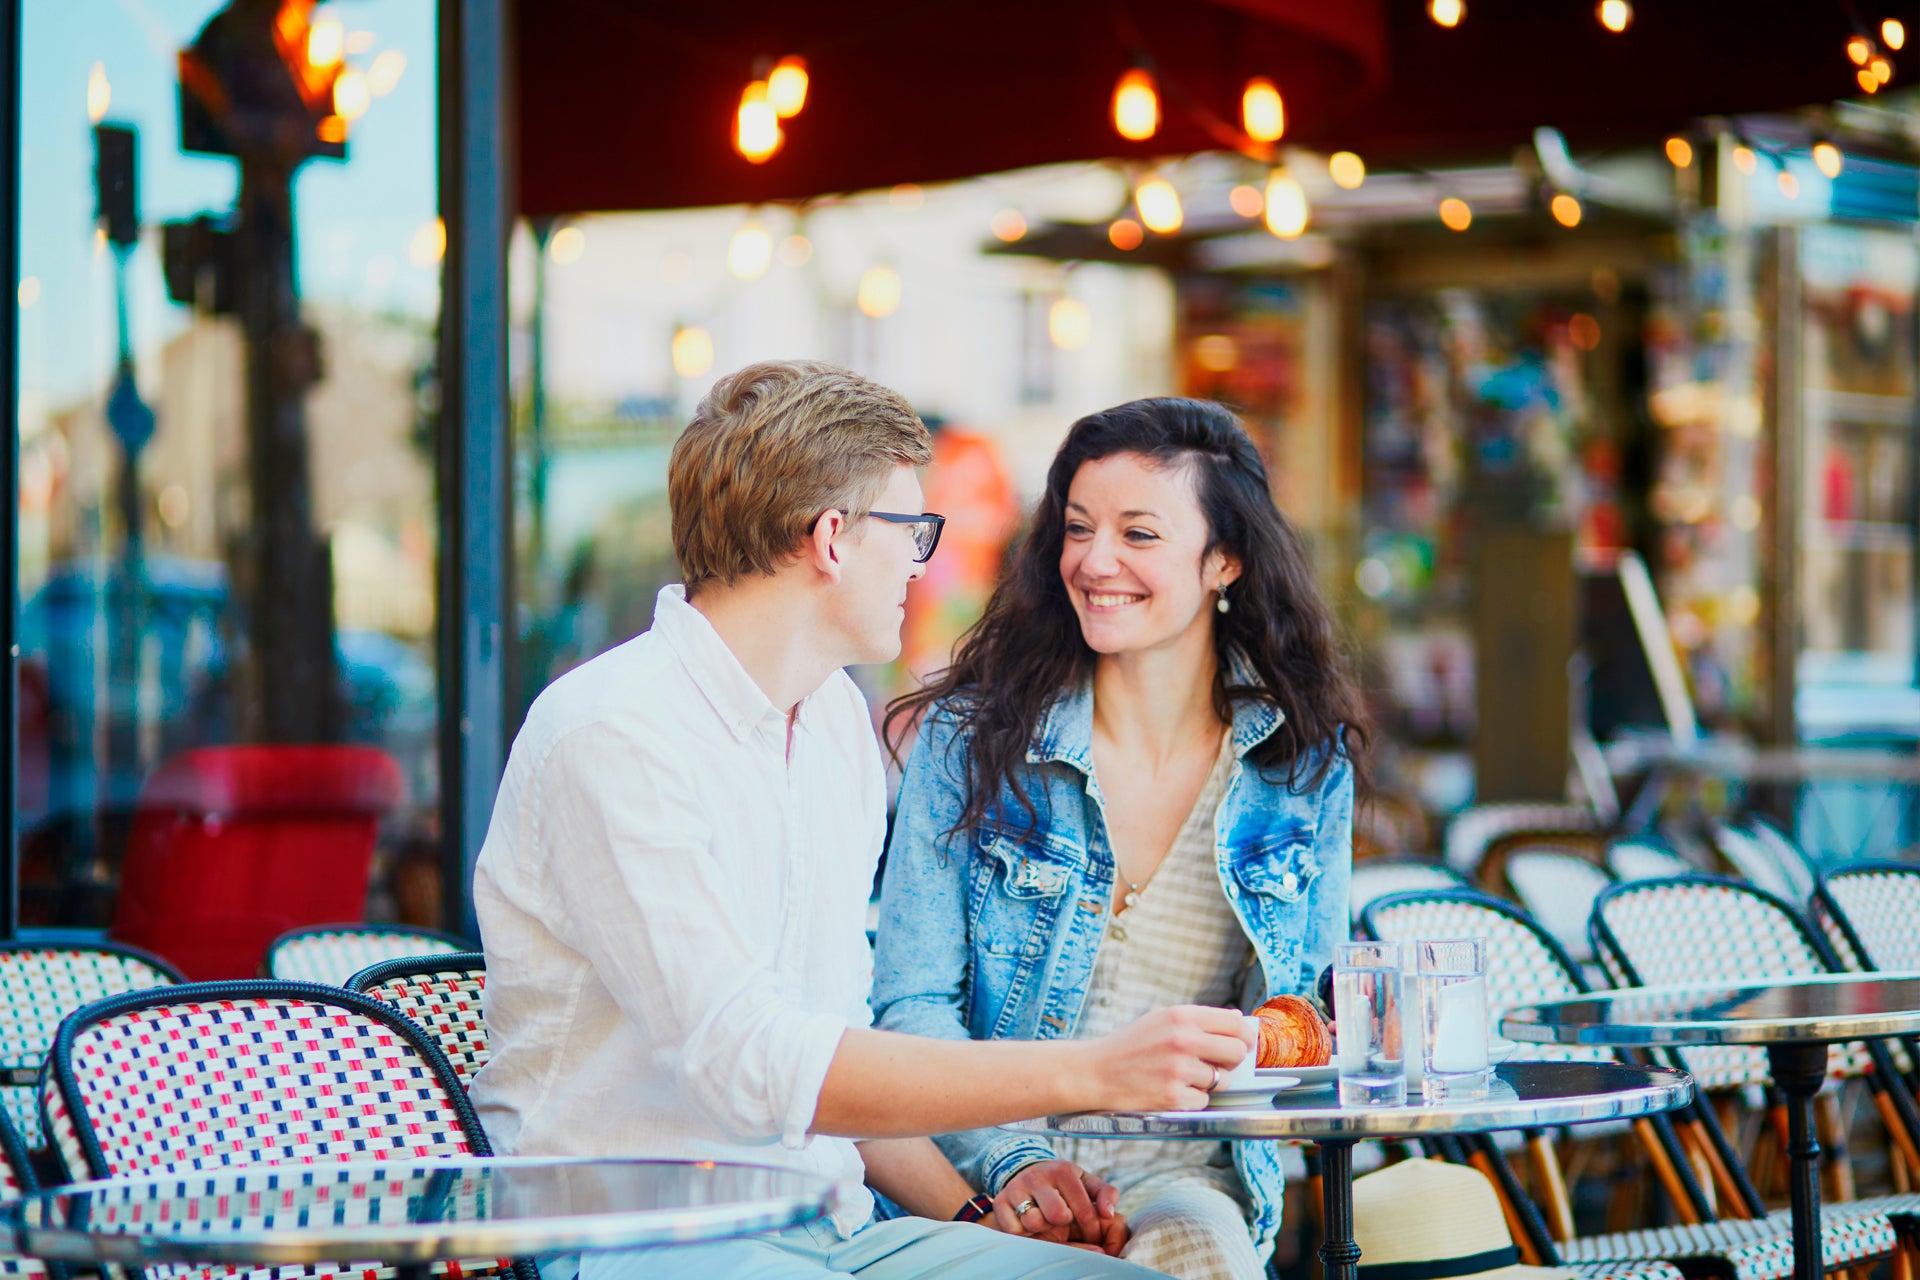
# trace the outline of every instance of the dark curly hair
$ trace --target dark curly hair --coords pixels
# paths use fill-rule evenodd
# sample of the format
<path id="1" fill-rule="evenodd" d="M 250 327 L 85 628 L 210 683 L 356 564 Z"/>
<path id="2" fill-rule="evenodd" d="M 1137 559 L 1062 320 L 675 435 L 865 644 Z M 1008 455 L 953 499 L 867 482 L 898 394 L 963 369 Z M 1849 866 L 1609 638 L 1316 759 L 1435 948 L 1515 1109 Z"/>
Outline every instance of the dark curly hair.
<path id="1" fill-rule="evenodd" d="M 1209 529 L 1208 553 L 1218 548 L 1238 559 L 1242 572 L 1230 591 L 1231 611 L 1214 616 L 1215 709 L 1222 722 L 1230 722 L 1235 701 L 1267 702 L 1285 715 L 1282 725 L 1247 756 L 1266 775 L 1301 793 L 1319 787 L 1338 753 L 1350 759 L 1360 787 L 1366 786 L 1369 728 L 1363 699 L 1336 643 L 1332 618 L 1316 587 L 1304 541 L 1275 506 L 1260 453 L 1235 415 L 1219 403 L 1183 398 L 1137 400 L 1076 421 L 1052 464 L 1031 526 L 977 623 L 962 637 L 951 665 L 922 688 L 892 701 L 885 719 L 886 735 L 896 759 L 907 730 L 936 701 L 972 739 L 967 769 L 967 799 L 954 831 L 978 825 L 1001 784 L 1009 784 L 1033 822 L 1036 811 L 1019 778 L 1041 717 L 1054 699 L 1090 674 L 1096 656 L 1086 643 L 1059 571 L 1069 487 L 1082 464 L 1119 454 L 1137 454 L 1157 466 L 1190 468 Z M 1257 673 L 1258 684 L 1230 684 L 1235 653 Z"/>

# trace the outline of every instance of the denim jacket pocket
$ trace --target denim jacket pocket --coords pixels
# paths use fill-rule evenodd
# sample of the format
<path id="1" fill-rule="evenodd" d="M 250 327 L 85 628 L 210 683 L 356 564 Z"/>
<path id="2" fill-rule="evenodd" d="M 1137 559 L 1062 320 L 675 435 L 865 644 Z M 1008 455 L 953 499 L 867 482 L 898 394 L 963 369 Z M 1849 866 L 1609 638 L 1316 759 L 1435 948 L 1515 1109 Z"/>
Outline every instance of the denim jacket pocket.
<path id="1" fill-rule="evenodd" d="M 1305 897 L 1311 883 L 1322 871 L 1310 831 L 1268 839 L 1234 860 L 1231 870 L 1236 881 L 1247 892 L 1288 905 L 1297 903 Z"/>
<path id="2" fill-rule="evenodd" d="M 1047 950 L 1062 900 L 1077 878 L 1078 866 L 1045 842 L 1023 841 L 986 827 L 978 834 L 985 880 L 975 898 L 974 925 L 975 944 L 989 954 L 1004 956 L 1039 955 Z"/>

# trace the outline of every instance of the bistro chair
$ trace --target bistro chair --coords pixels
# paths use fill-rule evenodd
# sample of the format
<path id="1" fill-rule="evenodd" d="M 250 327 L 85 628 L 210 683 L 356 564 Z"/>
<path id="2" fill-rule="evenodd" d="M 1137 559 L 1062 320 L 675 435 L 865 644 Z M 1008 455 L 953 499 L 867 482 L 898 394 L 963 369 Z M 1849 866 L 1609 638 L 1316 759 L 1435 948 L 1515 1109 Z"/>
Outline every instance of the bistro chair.
<path id="1" fill-rule="evenodd" d="M 1841 967 L 1824 941 L 1789 903 L 1746 883 L 1713 875 L 1620 884 L 1600 895 L 1591 920 L 1595 951 L 1618 985 L 1659 985 L 1809 976 L 1838 971 Z M 1920 1169 L 1915 1143 L 1920 1119 L 1884 1042 L 1870 1040 L 1861 1045 L 1836 1045 L 1829 1051 L 1829 1078 L 1864 1079 L 1890 1139 L 1911 1168 Z M 1694 1047 L 1672 1051 L 1695 1075 L 1702 1090 L 1721 1090 L 1770 1085 L 1764 1049 L 1736 1047 Z M 1842 1193 L 1848 1190 L 1841 1135 L 1835 1130 L 1819 1139 L 1834 1158 L 1830 1167 Z M 1831 1123 L 1831 1110 L 1820 1113 Z"/>
<path id="2" fill-rule="evenodd" d="M 1775 840 L 1762 839 L 1751 830 L 1743 830 L 1724 823 L 1714 823 L 1711 830 L 1715 848 L 1743 879 L 1776 898 L 1795 904 L 1807 903 L 1815 890 L 1815 878 L 1805 862 L 1793 851 L 1780 847 L 1785 838 L 1774 832 Z"/>
<path id="3" fill-rule="evenodd" d="M 1502 871 L 1508 893 L 1576 962 L 1587 963 L 1593 959 L 1586 926 L 1594 900 L 1615 881 L 1611 873 L 1585 854 L 1551 845 L 1530 845 L 1510 850 L 1502 862 Z"/>
<path id="4" fill-rule="evenodd" d="M 44 1142 L 35 1090 L 40 1066 L 52 1044 L 61 1020 L 78 1008 L 109 996 L 178 984 L 185 980 L 178 970 L 159 957 L 131 947 L 109 943 L 61 944 L 0 943 L 0 1108 L 28 1148 L 40 1148 Z"/>
<path id="5" fill-rule="evenodd" d="M 1580 839 L 1593 838 L 1602 830 L 1600 820 L 1590 808 L 1563 804 L 1502 803 L 1473 806 L 1458 813 L 1449 825 L 1445 836 L 1444 859 L 1447 865 L 1464 876 L 1480 876 L 1482 864 L 1498 844 L 1514 836 L 1533 835 L 1547 837 L 1562 835 Z"/>
<path id="6" fill-rule="evenodd" d="M 1658 843 L 1644 838 L 1627 838 L 1610 844 L 1606 854 L 1607 867 L 1616 881 L 1621 882 L 1649 879 L 1678 877 L 1693 874 L 1697 869 L 1683 857 Z"/>
<path id="7" fill-rule="evenodd" d="M 1527 1136 L 1531 1168 L 1544 1200 L 1551 1241 L 1534 1240 L 1535 1251 L 1581 1271 L 1619 1270 L 1664 1259 L 1688 1274 L 1730 1274 L 1738 1280 L 1785 1280 L 1792 1272 L 1791 1235 L 1785 1218 L 1715 1220 L 1714 1209 L 1665 1115 L 1634 1120 L 1632 1129 L 1682 1224 L 1576 1237 L 1557 1154 L 1546 1134 L 1531 1130 Z M 1371 904 L 1362 920 L 1368 936 L 1407 939 L 1478 935 L 1487 939 L 1489 1015 L 1517 1006 L 1576 996 L 1590 989 L 1578 965 L 1540 924 L 1512 905 L 1478 893 L 1403 894 Z M 1897 1244 L 1893 1223 L 1885 1213 L 1851 1205 L 1844 1215 L 1838 1208 L 1823 1225 L 1823 1251 L 1829 1268 L 1851 1267 L 1891 1253 Z M 1520 1043 L 1509 1060 L 1613 1060 L 1613 1049 Z M 1492 1180 L 1510 1196 L 1526 1199 L 1501 1152 L 1488 1143 L 1474 1161 L 1501 1171 Z M 1695 1103 L 1683 1124 L 1698 1125 L 1703 1103 Z M 1517 1215 L 1523 1223 L 1537 1216 L 1524 1210 Z"/>
<path id="8" fill-rule="evenodd" d="M 1437 858 L 1413 855 L 1359 859 L 1352 864 L 1349 889 L 1350 917 L 1357 922 L 1368 904 L 1387 895 L 1419 890 L 1440 891 L 1469 888 L 1468 881 Z"/>
<path id="9" fill-rule="evenodd" d="M 39 1187 L 26 1146 L 5 1111 L 0 1111 L 0 1202 L 10 1202 L 36 1192 Z M 67 1273 L 65 1268 L 36 1258 L 0 1253 L 0 1274 L 63 1278 Z"/>
<path id="10" fill-rule="evenodd" d="M 164 762 L 144 784 L 136 805 L 109 936 L 164 955 L 194 980 L 246 980 L 259 972 L 267 946 L 276 936 L 299 926 L 355 919 L 364 911 L 378 822 L 403 798 L 405 781 L 395 760 L 375 748 L 349 745 L 251 745 L 190 750 Z"/>
<path id="11" fill-rule="evenodd" d="M 1901 862 L 1876 862 L 1849 863 L 1823 876 L 1813 896 L 1813 913 L 1846 968 L 1853 971 L 1920 972 L 1920 867 Z"/>
<path id="12" fill-rule="evenodd" d="M 234 1166 L 490 1156 L 492 1150 L 454 1070 L 427 1034 L 395 1010 L 362 994 L 315 984 L 257 981 L 199 984 L 116 996 L 76 1012 L 58 1030 L 41 1094 L 45 1124 L 69 1178 L 84 1179 Z M 457 1276 L 512 1273 L 518 1280 L 535 1280 L 531 1265 L 490 1259 L 435 1266 L 437 1272 Z M 369 1264 L 319 1270 L 357 1273 L 359 1280 L 394 1274 L 389 1266 Z M 264 1267 L 252 1273 L 261 1280 L 301 1273 Z M 149 1271 L 213 1275 L 190 1267 Z"/>
<path id="13" fill-rule="evenodd" d="M 420 1026 L 444 1053 L 464 1088 L 471 1088 L 472 1080 L 490 1057 L 482 1001 L 485 985 L 485 958 L 482 952 L 473 951 L 434 957 L 413 957 L 382 961 L 350 976 L 345 986 L 391 1006 Z"/>
<path id="14" fill-rule="evenodd" d="M 343 987 L 353 975 L 379 962 L 401 958 L 456 954 L 470 951 L 472 942 L 439 931 L 403 925 L 353 923 L 309 926 L 283 933 L 269 944 L 262 965 L 265 977 L 277 980 L 316 982 Z"/>

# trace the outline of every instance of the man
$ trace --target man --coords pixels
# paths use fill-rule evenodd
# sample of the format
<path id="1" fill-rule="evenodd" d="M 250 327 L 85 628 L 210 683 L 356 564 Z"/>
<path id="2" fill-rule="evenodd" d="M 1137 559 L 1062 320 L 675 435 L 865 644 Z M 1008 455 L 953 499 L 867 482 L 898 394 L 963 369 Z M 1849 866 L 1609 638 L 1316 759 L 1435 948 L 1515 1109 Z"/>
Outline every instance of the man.
<path id="1" fill-rule="evenodd" d="M 864 1279 L 1145 1276 L 1113 1258 L 950 1221 L 970 1203 L 971 1189 L 925 1136 L 1073 1109 L 1203 1107 L 1209 1087 L 1248 1051 L 1235 1010 L 1164 1009 L 1102 1040 L 999 1043 L 924 1039 L 870 1029 L 864 909 L 884 830 L 884 774 L 867 707 L 841 667 L 892 660 L 899 650 L 905 591 L 933 550 L 941 521 L 923 516 L 916 468 L 931 456 L 926 429 L 900 396 L 832 365 L 782 361 L 752 366 L 718 382 L 676 444 L 668 467 L 673 543 L 686 582 L 661 591 L 650 631 L 564 675 L 537 699 L 514 746 L 475 875 L 475 901 L 488 958 L 486 1009 L 493 1058 L 476 1080 L 473 1099 L 502 1153 L 736 1160 L 784 1165 L 841 1179 L 847 1191 L 831 1222 L 738 1242 L 583 1256 L 579 1278 L 861 1275 Z M 1062 1177 L 994 1215 L 1007 1232 L 1066 1234 L 1116 1251 L 1125 1231 L 1111 1211 L 1111 1190 Z M 862 1178 L 916 1216 L 876 1223 Z"/>

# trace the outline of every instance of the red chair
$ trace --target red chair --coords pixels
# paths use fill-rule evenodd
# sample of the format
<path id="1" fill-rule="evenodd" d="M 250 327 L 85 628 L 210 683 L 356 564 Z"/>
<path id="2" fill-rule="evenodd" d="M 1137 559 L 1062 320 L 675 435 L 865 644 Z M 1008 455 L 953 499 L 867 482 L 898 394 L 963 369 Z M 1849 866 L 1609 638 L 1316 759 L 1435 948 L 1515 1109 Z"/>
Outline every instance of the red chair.
<path id="1" fill-rule="evenodd" d="M 197 981 L 254 977 L 271 940 L 297 926 L 362 919 L 378 819 L 401 801 L 405 785 L 398 764 L 379 750 L 354 745 L 225 746 L 189 751 L 163 764 L 147 781 L 136 806 L 110 937 L 158 953 Z"/>

